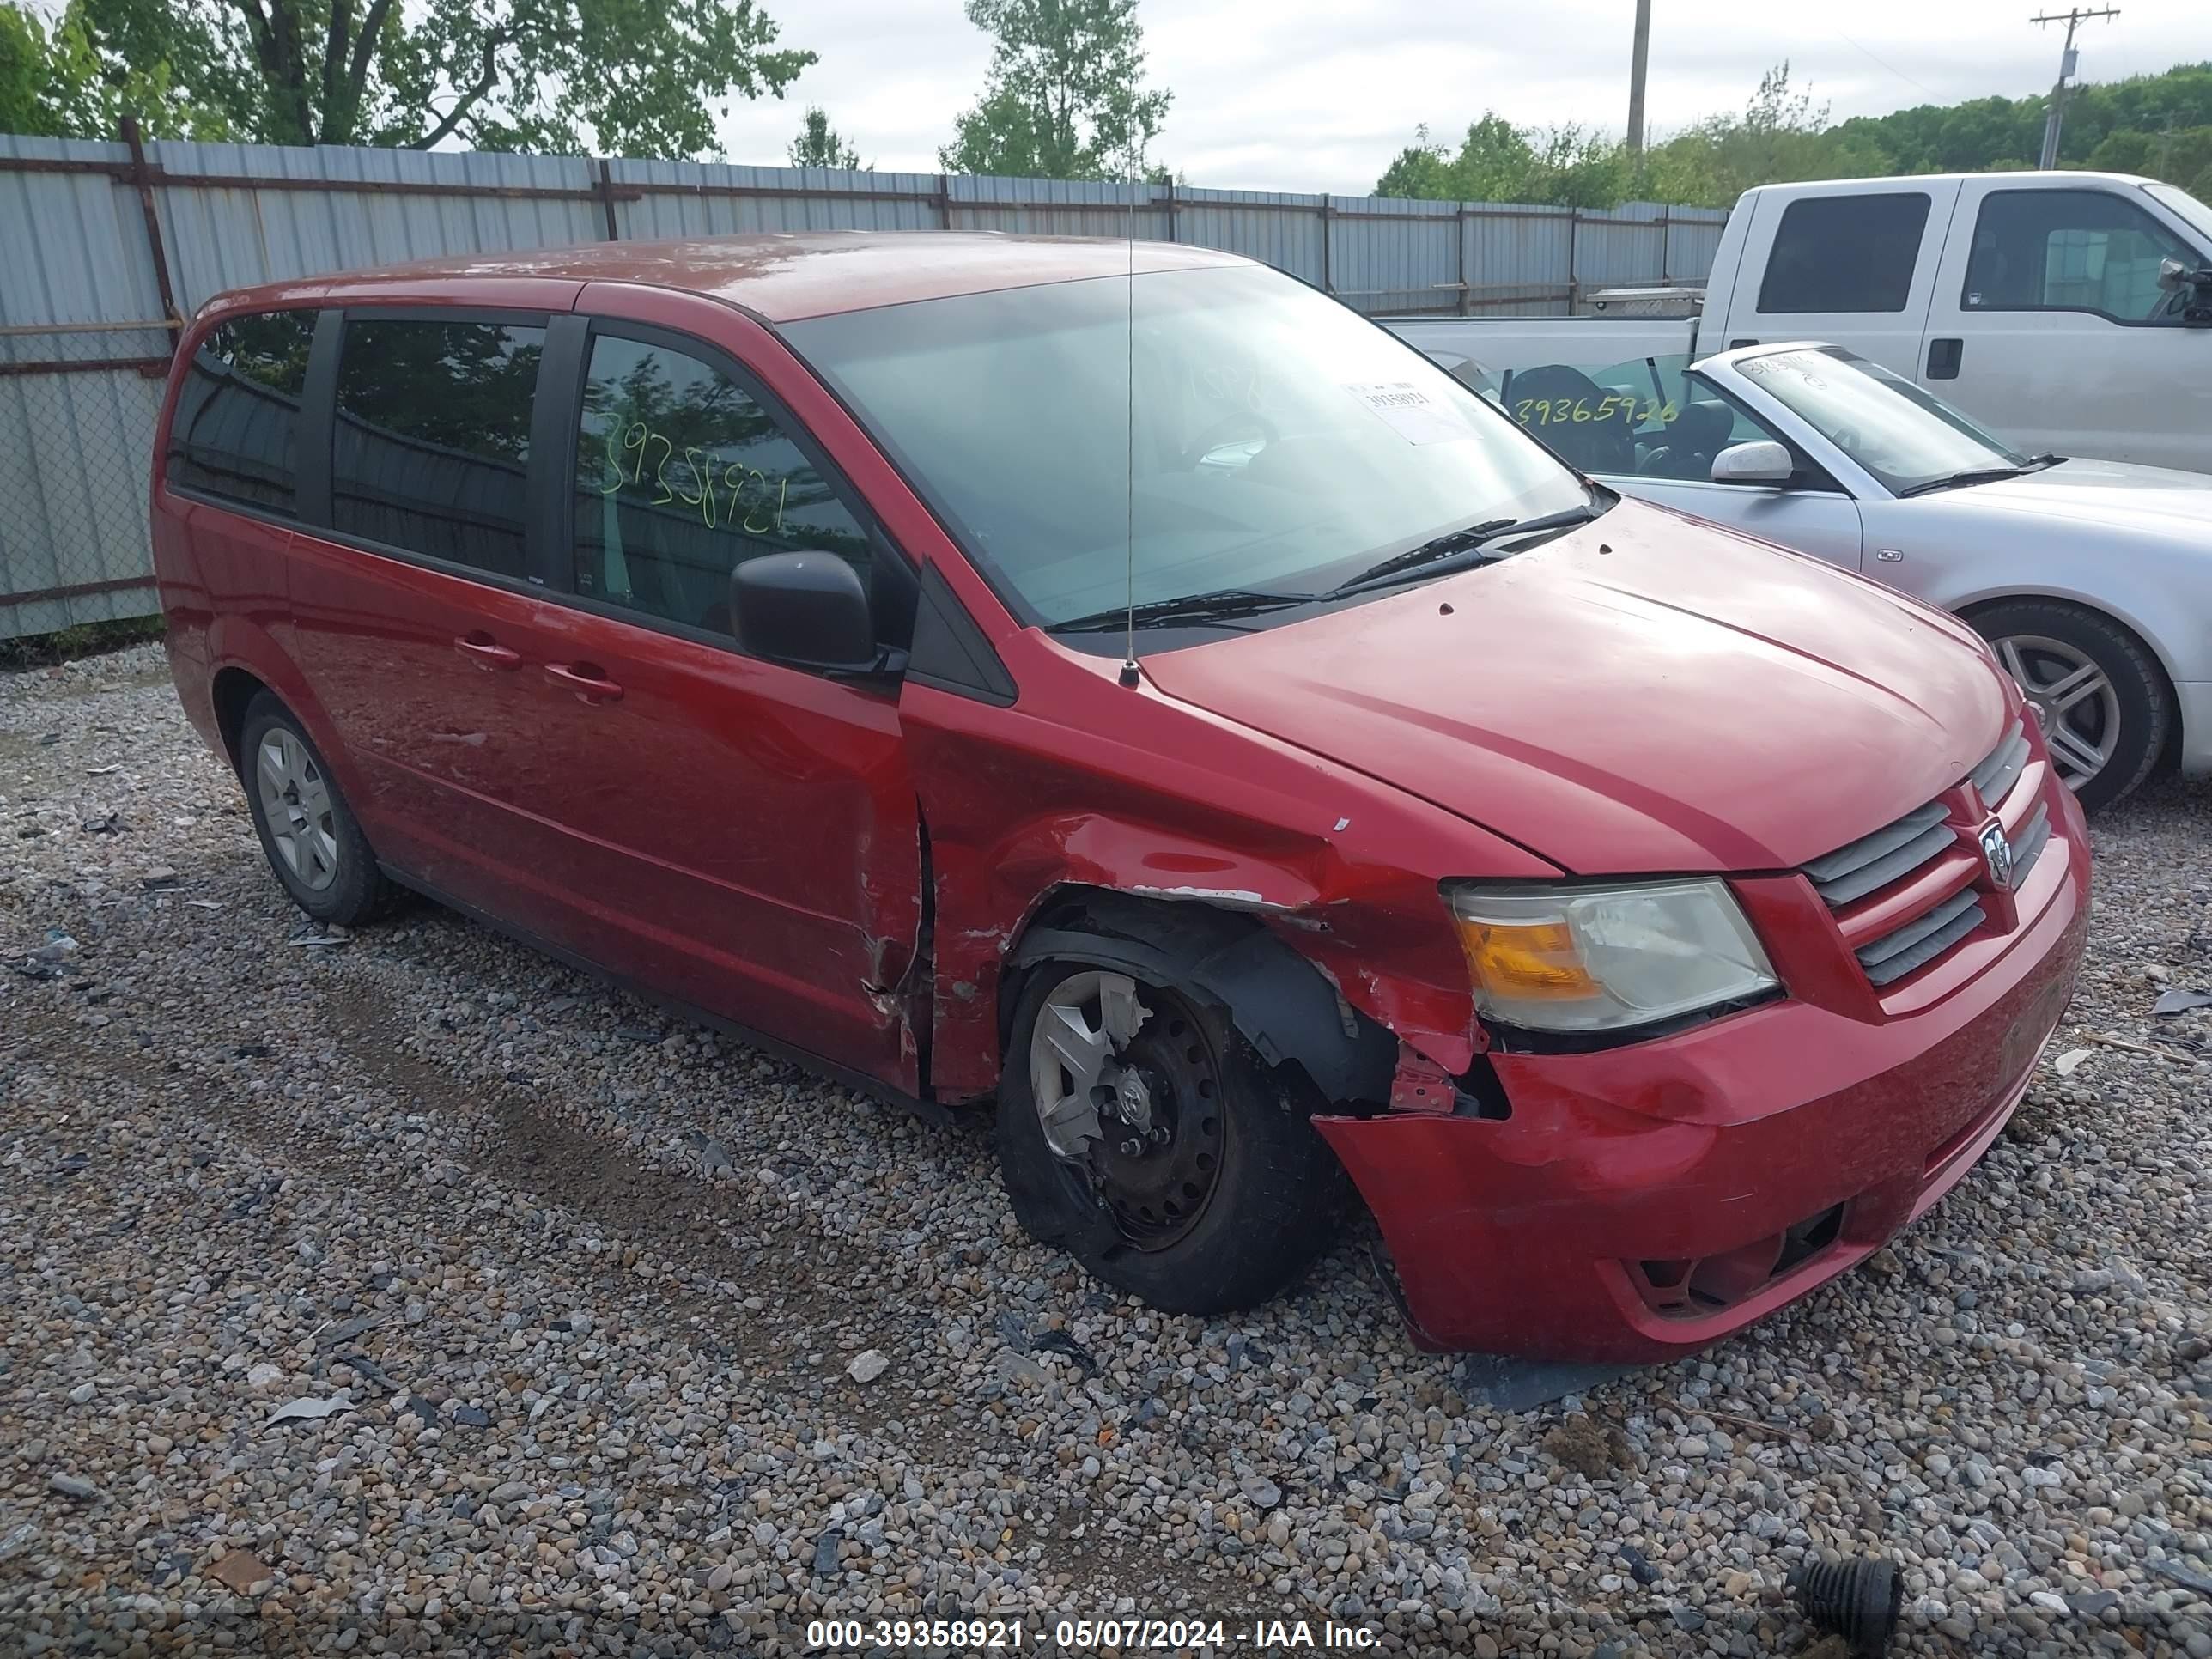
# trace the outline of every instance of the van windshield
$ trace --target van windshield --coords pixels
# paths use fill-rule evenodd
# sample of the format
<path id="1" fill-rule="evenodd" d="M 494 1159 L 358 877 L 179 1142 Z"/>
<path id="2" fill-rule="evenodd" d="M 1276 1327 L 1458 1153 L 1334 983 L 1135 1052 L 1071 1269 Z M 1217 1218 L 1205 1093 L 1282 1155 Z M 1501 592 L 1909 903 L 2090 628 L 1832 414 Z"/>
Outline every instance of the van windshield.
<path id="1" fill-rule="evenodd" d="M 782 332 L 855 411 L 1018 614 L 1048 626 L 1092 615 L 1133 597 L 1140 606 L 1228 590 L 1307 594 L 1443 532 L 1478 522 L 1526 518 L 1582 507 L 1591 496 L 1582 481 L 1475 393 L 1382 329 L 1293 280 L 1263 268 L 1235 266 L 1118 276 L 913 302 L 791 323 Z"/>

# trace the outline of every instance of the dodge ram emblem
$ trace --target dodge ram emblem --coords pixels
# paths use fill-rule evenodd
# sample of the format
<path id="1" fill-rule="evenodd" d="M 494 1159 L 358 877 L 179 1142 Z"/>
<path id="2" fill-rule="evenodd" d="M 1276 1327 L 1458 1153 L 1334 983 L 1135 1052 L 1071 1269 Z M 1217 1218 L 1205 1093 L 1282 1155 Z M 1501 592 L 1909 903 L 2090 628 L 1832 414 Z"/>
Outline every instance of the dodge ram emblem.
<path id="1" fill-rule="evenodd" d="M 1980 848 L 1993 883 L 2001 890 L 2011 887 L 2014 871 L 2013 850 L 2001 823 L 1990 823 L 1979 834 Z"/>

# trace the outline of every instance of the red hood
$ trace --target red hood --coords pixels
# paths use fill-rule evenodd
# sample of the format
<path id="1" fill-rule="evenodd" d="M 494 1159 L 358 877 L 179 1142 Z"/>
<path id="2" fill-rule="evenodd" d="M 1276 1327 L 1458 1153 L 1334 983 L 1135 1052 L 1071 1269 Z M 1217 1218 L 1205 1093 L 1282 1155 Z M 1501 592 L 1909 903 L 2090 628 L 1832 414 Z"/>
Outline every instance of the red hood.
<path id="1" fill-rule="evenodd" d="M 1892 821 L 1954 784 L 1997 744 L 2009 704 L 2000 675 L 1965 626 L 1869 583 L 1734 534 L 1626 501 L 1594 524 L 1528 554 L 1310 620 L 1147 659 L 1146 671 L 1164 692 L 1369 774 L 1520 842 L 1571 872 L 1589 873 L 1773 869 L 1802 864 Z"/>

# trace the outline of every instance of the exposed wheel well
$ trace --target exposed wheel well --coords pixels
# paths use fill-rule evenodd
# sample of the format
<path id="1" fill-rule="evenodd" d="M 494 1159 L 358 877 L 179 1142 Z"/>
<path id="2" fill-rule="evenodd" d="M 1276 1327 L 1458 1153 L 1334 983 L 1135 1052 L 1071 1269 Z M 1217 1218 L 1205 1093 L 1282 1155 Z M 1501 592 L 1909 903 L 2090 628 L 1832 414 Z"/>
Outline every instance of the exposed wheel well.
<path id="1" fill-rule="evenodd" d="M 216 673 L 210 692 L 219 732 L 235 769 L 240 762 L 240 745 L 246 708 L 257 694 L 268 689 L 263 682 L 247 670 L 228 666 Z"/>
<path id="2" fill-rule="evenodd" d="M 2182 737 L 2179 720 L 2172 717 L 2179 706 L 2172 677 L 2159 654 L 2135 628 L 2107 611 L 2078 600 L 2056 595 L 2027 592 L 1991 595 L 1960 608 L 1956 615 L 1971 623 L 1987 612 L 2014 603 L 2045 605 L 2077 612 L 2118 632 L 2136 646 L 2156 677 L 2155 693 L 2163 702 L 2168 714 L 2168 730 L 2156 764 L 2162 769 L 2178 763 Z"/>
<path id="3" fill-rule="evenodd" d="M 1319 969 L 1251 916 L 1198 900 L 1163 899 L 1089 886 L 1069 885 L 1055 890 L 1041 904 L 1008 951 L 1000 985 L 1000 1034 L 1002 1051 L 1011 1035 L 1015 1009 L 1030 972 L 1048 962 L 1084 961 L 1129 969 L 1146 957 L 1164 957 L 1185 985 L 1217 1002 L 1269 1064 L 1295 1063 L 1327 1102 L 1387 1102 L 1397 1042 L 1386 1030 L 1351 1006 Z M 1123 942 L 1142 946 L 1143 956 L 1133 960 Z"/>

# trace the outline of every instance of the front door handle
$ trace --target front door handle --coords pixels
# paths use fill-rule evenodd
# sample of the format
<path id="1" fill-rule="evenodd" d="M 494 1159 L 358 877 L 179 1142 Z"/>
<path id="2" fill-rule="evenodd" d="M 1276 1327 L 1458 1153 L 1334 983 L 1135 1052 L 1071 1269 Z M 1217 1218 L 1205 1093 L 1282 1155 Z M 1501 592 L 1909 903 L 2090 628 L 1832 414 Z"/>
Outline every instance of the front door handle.
<path id="1" fill-rule="evenodd" d="M 584 702 L 597 703 L 619 700 L 623 695 L 622 686 L 608 678 L 594 664 L 580 662 L 572 664 L 546 664 L 544 672 L 547 681 L 558 687 L 574 691 Z"/>
<path id="2" fill-rule="evenodd" d="M 1929 340 L 1928 354 L 1926 376 L 1929 380 L 1944 380 L 1955 378 L 1959 375 L 1963 351 L 1963 337 L 1939 337 Z"/>
<path id="3" fill-rule="evenodd" d="M 489 634 L 478 631 L 453 639 L 454 647 L 465 656 L 488 668 L 501 670 L 511 670 L 520 665 L 521 657 L 516 650 L 498 644 Z"/>

